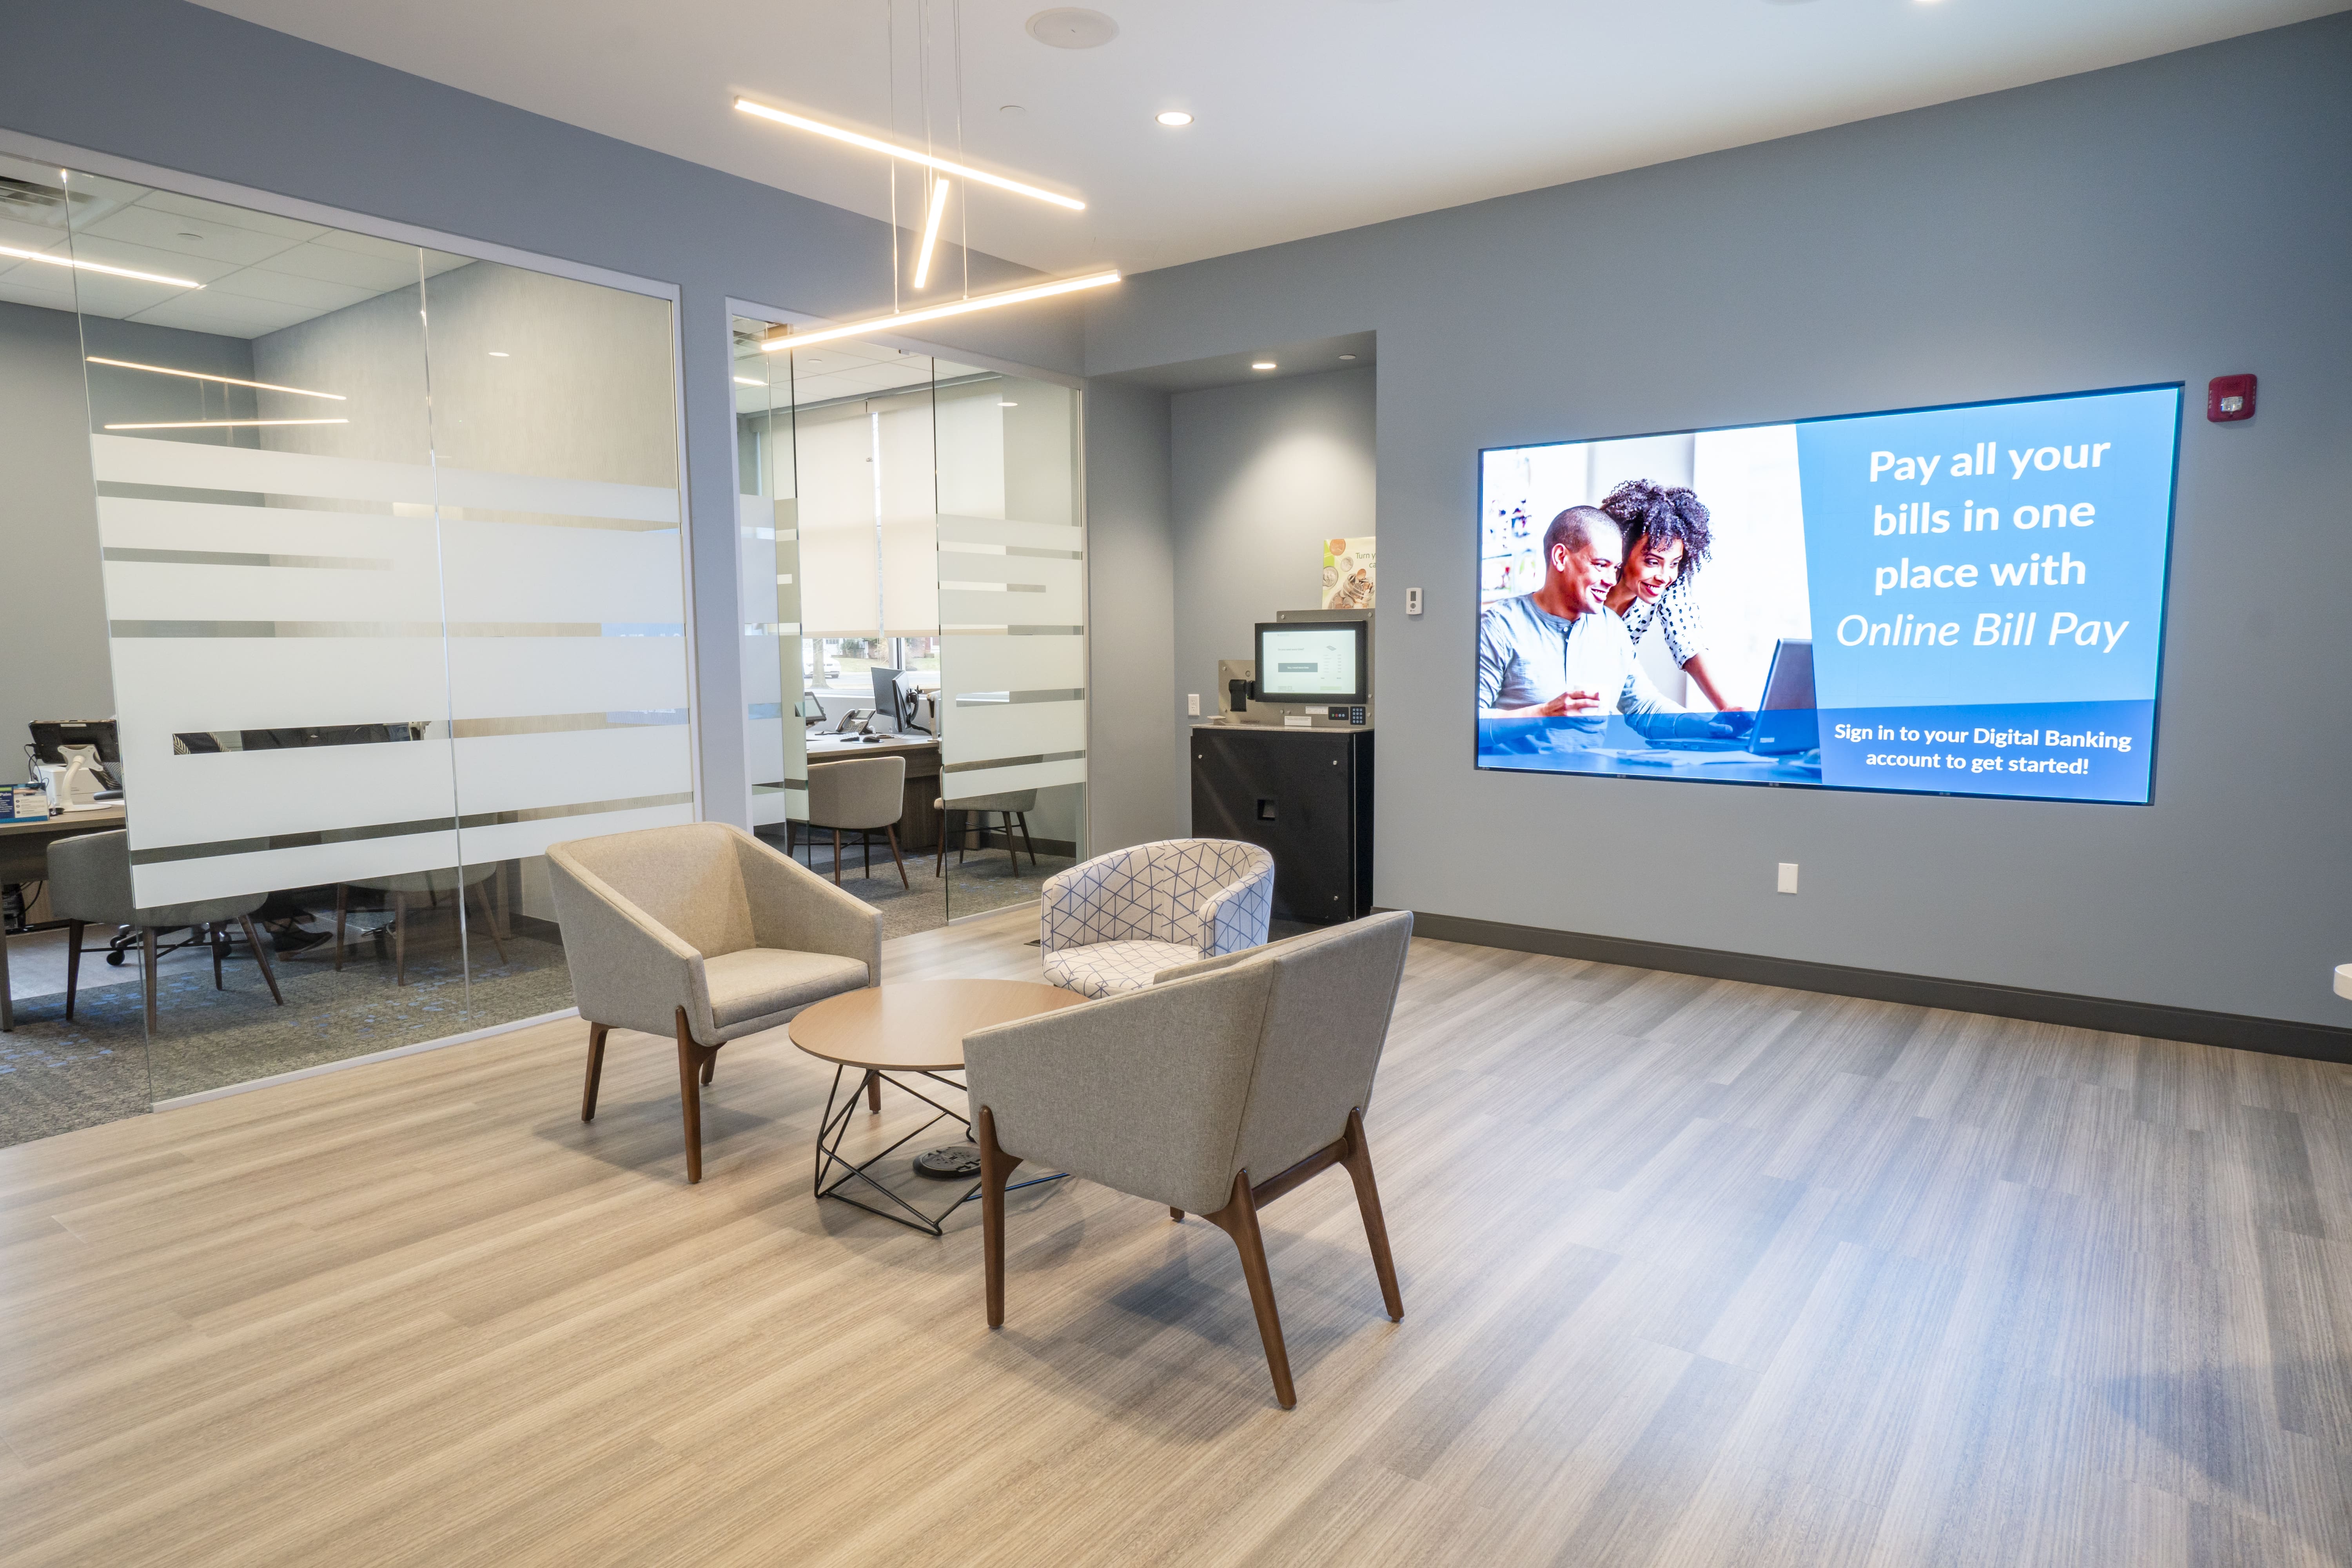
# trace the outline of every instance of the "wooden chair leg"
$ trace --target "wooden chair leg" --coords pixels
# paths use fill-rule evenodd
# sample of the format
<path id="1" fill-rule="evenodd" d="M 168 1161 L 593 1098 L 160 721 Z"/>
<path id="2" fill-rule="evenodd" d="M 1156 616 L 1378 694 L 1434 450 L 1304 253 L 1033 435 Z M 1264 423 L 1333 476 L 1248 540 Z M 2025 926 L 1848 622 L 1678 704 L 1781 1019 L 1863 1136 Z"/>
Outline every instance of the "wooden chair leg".
<path id="1" fill-rule="evenodd" d="M 499 932 L 487 881 L 473 884 L 482 909 L 485 928 L 488 933 L 502 967 L 509 962 Z"/>
<path id="2" fill-rule="evenodd" d="M 146 1032 L 151 1039 L 157 1030 L 158 935 L 154 927 L 142 927 L 142 985 Z"/>
<path id="3" fill-rule="evenodd" d="M 275 1003 L 281 1007 L 284 1004 L 282 994 L 274 976 L 274 970 L 262 937 L 254 925 L 249 915 L 239 915 L 238 921 L 243 932 L 252 950 Z"/>
<path id="4" fill-rule="evenodd" d="M 836 827 L 832 829 L 833 849 L 833 878 L 837 887 L 841 885 L 840 870 L 842 857 L 842 846 L 840 830 Z"/>
<path id="5" fill-rule="evenodd" d="M 78 974 L 86 923 L 79 921 L 68 921 L 68 984 L 66 994 L 65 1018 L 69 1021 L 73 1020 L 78 987 Z"/>
<path id="6" fill-rule="evenodd" d="M 1038 859 L 1026 819 L 1025 811 L 1017 814 L 1023 840 L 1030 854 L 1034 871 L 1038 868 Z"/>
<path id="7" fill-rule="evenodd" d="M 609 1026 L 591 1022 L 589 1027 L 589 1046 L 581 1115 L 583 1123 L 593 1120 Z"/>
<path id="8" fill-rule="evenodd" d="M 864 858 L 863 868 L 866 878 L 870 879 L 872 871 L 871 839 L 871 829 L 860 828 L 859 833 Z"/>
<path id="9" fill-rule="evenodd" d="M 1353 1182 L 1370 1247 L 1387 1311 L 1391 1320 L 1402 1321 L 1403 1308 L 1382 1211 L 1377 1191 L 1369 1145 L 1359 1110 L 1351 1110 L 1347 1127 L 1347 1150 L 1341 1160 Z"/>
<path id="10" fill-rule="evenodd" d="M 1245 1170 L 1235 1176 L 1232 1198 L 1221 1211 L 1204 1216 L 1226 1231 L 1233 1238 L 1239 1253 L 1278 1402 L 1286 1409 L 1296 1406 L 1296 1395 L 1248 1173 Z"/>
<path id="11" fill-rule="evenodd" d="M 676 1029 L 688 1184 L 698 1184 L 702 1175 L 702 1159 L 698 1054 L 699 1049 L 691 1037 L 684 1007 L 676 1010 Z"/>
<path id="12" fill-rule="evenodd" d="M 390 894 L 394 903 L 394 941 L 395 958 L 395 986 L 404 986 L 404 961 L 406 895 L 403 892 L 395 890 Z"/>
<path id="13" fill-rule="evenodd" d="M 1169 1212 L 1173 1222 L 1181 1223 L 1184 1217 L 1184 1210 L 1171 1205 Z"/>
<path id="14" fill-rule="evenodd" d="M 961 813 L 942 809 L 938 828 L 937 854 L 935 863 L 935 878 L 943 876 L 945 860 L 950 837 L 959 823 Z"/>
<path id="15" fill-rule="evenodd" d="M 992 1109 L 981 1106 L 972 1133 L 982 1154 L 982 1208 L 984 1255 L 986 1317 L 989 1328 L 1002 1328 L 1004 1317 L 1004 1203 L 1007 1183 L 1021 1160 L 1006 1152 L 997 1142 Z"/>
<path id="16" fill-rule="evenodd" d="M 902 889 L 910 890 L 911 885 L 908 876 L 895 832 L 895 824 L 886 826 L 885 829 L 894 862 L 902 879 Z"/>
<path id="17" fill-rule="evenodd" d="M 334 972 L 340 973 L 343 965 L 348 889 L 347 885 L 338 884 L 336 888 L 336 902 L 334 933 L 334 952 L 332 964 Z"/>
<path id="18" fill-rule="evenodd" d="M 706 1047 L 701 1054 L 700 1082 L 706 1086 L 711 1084 L 715 1077 L 715 1065 L 718 1053 L 716 1047 Z"/>

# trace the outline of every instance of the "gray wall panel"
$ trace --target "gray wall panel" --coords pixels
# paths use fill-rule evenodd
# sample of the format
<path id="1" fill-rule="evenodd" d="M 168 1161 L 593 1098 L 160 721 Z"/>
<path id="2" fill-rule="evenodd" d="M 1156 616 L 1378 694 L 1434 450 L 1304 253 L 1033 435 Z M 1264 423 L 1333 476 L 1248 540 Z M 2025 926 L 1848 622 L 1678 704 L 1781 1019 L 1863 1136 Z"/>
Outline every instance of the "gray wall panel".
<path id="1" fill-rule="evenodd" d="M 1170 397 L 1166 393 L 1107 382 L 1090 383 L 1084 402 L 1089 600 L 1090 691 L 1117 694 L 1091 704 L 1088 766 L 1091 847 L 1095 854 L 1181 834 L 1181 799 L 1168 779 L 1167 760 L 1175 753 L 1181 699 L 1173 699 L 1175 555 L 1170 511 Z"/>
<path id="2" fill-rule="evenodd" d="M 1423 741 L 1380 748 L 1377 896 L 1381 903 L 1534 926 L 2231 1014 L 2343 1025 L 2352 1013 L 2328 992 L 2329 967 L 2352 956 L 2352 844 L 2343 829 L 2352 740 L 2335 697 L 2347 666 L 2341 601 L 2352 576 L 2352 399 L 2344 367 L 2352 361 L 2352 16 L 2340 16 L 2096 73 L 1140 277 L 1089 308 L 1088 373 L 1100 375 L 1366 327 L 1378 331 L 1382 598 L 1425 587 L 1428 615 L 1379 619 L 1382 714 L 1416 713 Z M 1475 452 L 1489 445 L 1735 424 L 2179 379 L 2189 382 L 2154 804 L 2144 809 L 1484 773 L 1472 769 Z M 1242 598 L 1255 544 L 1237 539 L 1231 553 L 1188 563 L 1178 588 L 1180 650 L 1200 616 L 1182 608 L 1196 581 Z M 2258 418 L 2219 427 L 2197 416 L 2207 378 L 2242 370 L 2263 377 Z M 1771 892 L 1778 860 L 1803 865 L 1800 897 Z M 1216 480 L 1179 459 L 1178 495 Z"/>

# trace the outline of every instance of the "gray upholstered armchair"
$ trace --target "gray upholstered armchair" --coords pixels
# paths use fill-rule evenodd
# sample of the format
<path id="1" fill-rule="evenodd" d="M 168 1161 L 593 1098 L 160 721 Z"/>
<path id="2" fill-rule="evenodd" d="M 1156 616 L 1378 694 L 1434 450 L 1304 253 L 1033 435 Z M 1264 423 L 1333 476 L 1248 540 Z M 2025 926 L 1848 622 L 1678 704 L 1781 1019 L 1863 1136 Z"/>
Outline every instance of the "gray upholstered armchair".
<path id="1" fill-rule="evenodd" d="M 1256 1216 L 1257 1209 L 1336 1163 L 1351 1175 L 1389 1316 L 1401 1321 L 1402 1309 L 1362 1122 L 1408 951 L 1412 916 L 1399 910 L 1165 972 L 1151 987 L 975 1033 L 964 1038 L 966 1074 L 981 1152 L 988 1323 L 998 1328 L 1003 1320 L 1003 1190 L 1013 1167 L 1030 1160 L 1169 1206 L 1173 1218 L 1198 1213 L 1229 1232 L 1238 1248 L 1278 1400 L 1288 1408 L 1296 1398 Z"/>
<path id="2" fill-rule="evenodd" d="M 880 983 L 880 913 L 740 829 L 721 823 L 699 823 L 560 843 L 547 849 L 554 898 L 579 1010 L 591 1027 L 581 1119 L 593 1121 L 607 1033 L 615 1026 L 677 1037 L 688 1182 L 701 1177 L 698 1084 L 711 1081 L 719 1047 L 730 1040 L 773 1027 L 824 997 Z"/>

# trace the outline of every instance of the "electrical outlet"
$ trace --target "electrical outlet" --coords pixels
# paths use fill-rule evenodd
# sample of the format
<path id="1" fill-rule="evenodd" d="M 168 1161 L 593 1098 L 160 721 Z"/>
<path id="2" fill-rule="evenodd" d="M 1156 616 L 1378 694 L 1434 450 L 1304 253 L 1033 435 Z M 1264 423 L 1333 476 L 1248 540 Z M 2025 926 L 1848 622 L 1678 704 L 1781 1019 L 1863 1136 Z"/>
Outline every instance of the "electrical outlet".
<path id="1" fill-rule="evenodd" d="M 1799 889 L 1799 864 L 1791 862 L 1778 863 L 1777 892 L 1780 894 L 1796 895 Z"/>
<path id="2" fill-rule="evenodd" d="M 1188 693 L 1187 698 L 1187 715 L 1191 717 L 1200 717 L 1202 713 L 1201 698 L 1198 693 Z"/>

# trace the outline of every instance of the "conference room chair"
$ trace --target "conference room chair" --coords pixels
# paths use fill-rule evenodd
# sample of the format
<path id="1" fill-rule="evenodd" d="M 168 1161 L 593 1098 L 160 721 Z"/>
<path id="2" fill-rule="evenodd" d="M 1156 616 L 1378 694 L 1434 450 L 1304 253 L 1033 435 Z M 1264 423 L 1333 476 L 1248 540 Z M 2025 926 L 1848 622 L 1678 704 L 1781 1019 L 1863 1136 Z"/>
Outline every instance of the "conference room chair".
<path id="1" fill-rule="evenodd" d="M 177 904 L 140 907 L 135 902 L 127 829 L 61 838 L 47 847 L 48 893 L 53 911 L 68 923 L 65 1017 L 73 1019 L 84 931 L 89 925 L 137 928 L 140 935 L 145 1024 L 151 1036 L 157 1028 L 158 966 L 163 952 L 203 942 L 211 949 L 215 989 L 225 989 L 222 958 L 226 939 L 223 928 L 233 921 L 241 931 L 277 1005 L 284 1005 L 267 949 L 250 917 L 266 900 L 267 893 L 243 894 Z M 162 944 L 162 932 L 187 927 L 194 933 L 183 942 Z"/>
<path id="2" fill-rule="evenodd" d="M 1337 1164 L 1350 1175 L 1388 1317 L 1400 1321 L 1404 1313 L 1363 1123 L 1412 937 L 1411 911 L 1394 911 L 1164 973 L 1148 988 L 967 1035 L 962 1047 L 981 1162 L 986 1314 L 992 1330 L 1004 1322 L 1004 1194 L 1011 1173 L 1026 1161 L 1168 1206 L 1173 1220 L 1196 1213 L 1227 1232 L 1237 1248 L 1276 1396 L 1286 1409 L 1297 1400 L 1258 1217 L 1263 1207 Z"/>
<path id="3" fill-rule="evenodd" d="M 580 1013 L 590 1027 L 581 1120 L 593 1121 L 607 1035 L 614 1026 L 674 1036 L 677 1045 L 688 1183 L 702 1179 L 699 1086 L 712 1081 L 719 1049 L 730 1040 L 778 1026 L 805 1006 L 828 996 L 881 983 L 881 916 L 877 910 L 732 825 L 706 822 L 552 844 L 547 853 L 556 910 Z M 879 1084 L 868 1077 L 868 1106 L 879 1110 Z"/>
<path id="4" fill-rule="evenodd" d="M 943 814 L 934 878 L 942 876 L 950 838 L 954 838 L 959 865 L 964 864 L 966 840 L 973 817 L 978 817 L 977 829 L 984 843 L 988 816 L 994 813 L 1002 817 L 1002 833 L 1017 875 L 1019 850 L 1013 846 L 1012 836 L 1016 821 L 1024 845 L 1028 847 L 1034 870 L 1039 864 L 1026 820 L 1027 813 L 1036 809 L 1037 791 L 1034 789 L 951 799 L 936 798 L 933 808 Z"/>
<path id="5" fill-rule="evenodd" d="M 486 885 L 499 868 L 496 861 L 396 874 L 379 878 L 357 879 L 336 886 L 333 969 L 339 973 L 343 967 L 349 889 L 355 888 L 379 892 L 389 901 L 394 916 L 392 927 L 396 987 L 404 985 L 408 911 L 420 898 L 436 908 L 440 893 L 453 893 L 452 910 L 463 936 L 469 933 L 460 906 L 467 890 L 476 893 L 481 911 L 481 925 L 489 936 L 502 966 L 509 962 Z"/>
<path id="6" fill-rule="evenodd" d="M 1096 998 L 1149 985 L 1154 973 L 1174 964 L 1263 944 L 1269 931 L 1275 869 L 1271 854 L 1256 845 L 1222 839 L 1178 839 L 1142 844 L 1096 858 L 1045 879 L 1042 900 L 1044 976 L 1050 983 Z"/>
<path id="7" fill-rule="evenodd" d="M 805 825 L 787 821 L 787 851 L 792 847 L 797 831 L 805 829 L 814 847 L 817 831 L 831 830 L 833 844 L 833 880 L 839 886 L 843 832 L 856 832 L 865 848 L 865 871 L 872 873 L 871 836 L 874 831 L 884 831 L 904 887 L 910 889 L 895 829 L 904 814 L 905 757 L 877 755 L 824 763 L 808 768 L 810 819 Z"/>

